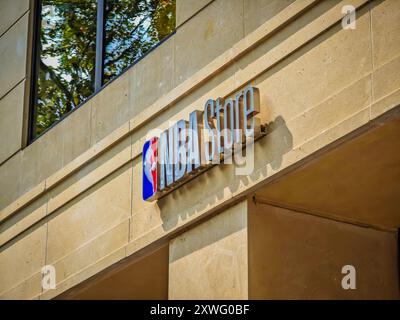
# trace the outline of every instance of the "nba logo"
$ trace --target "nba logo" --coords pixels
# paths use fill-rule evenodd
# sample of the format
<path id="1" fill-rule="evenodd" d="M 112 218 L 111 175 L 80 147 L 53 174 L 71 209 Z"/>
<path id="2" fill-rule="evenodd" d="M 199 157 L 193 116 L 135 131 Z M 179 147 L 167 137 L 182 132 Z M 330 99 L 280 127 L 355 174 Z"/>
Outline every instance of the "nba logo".
<path id="1" fill-rule="evenodd" d="M 157 160 L 158 156 L 158 152 L 157 148 L 158 144 L 158 138 L 154 137 L 146 142 L 143 147 L 143 151 L 142 155 L 143 159 L 143 182 L 142 184 L 143 188 L 142 192 L 143 200 L 148 201 L 155 200 L 157 194 L 158 188 L 157 174 L 158 168 Z"/>

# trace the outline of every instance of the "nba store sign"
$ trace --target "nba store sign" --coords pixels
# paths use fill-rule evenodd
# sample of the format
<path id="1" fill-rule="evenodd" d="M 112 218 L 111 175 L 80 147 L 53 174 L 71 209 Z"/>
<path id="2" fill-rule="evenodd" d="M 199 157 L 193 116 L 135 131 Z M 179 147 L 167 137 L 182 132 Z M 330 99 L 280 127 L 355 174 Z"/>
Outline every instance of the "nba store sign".
<path id="1" fill-rule="evenodd" d="M 234 98 L 225 99 L 219 98 L 215 100 L 211 99 L 206 102 L 203 111 L 197 110 L 190 113 L 188 120 L 181 119 L 168 129 L 162 132 L 159 137 L 153 137 L 146 141 L 143 147 L 143 200 L 152 201 L 157 199 L 175 189 L 183 183 L 193 178 L 211 166 L 221 163 L 233 158 L 238 154 L 242 155 L 243 150 L 255 140 L 265 134 L 265 126 L 261 124 L 259 116 L 260 112 L 260 101 L 258 88 L 249 86 L 235 94 Z"/>

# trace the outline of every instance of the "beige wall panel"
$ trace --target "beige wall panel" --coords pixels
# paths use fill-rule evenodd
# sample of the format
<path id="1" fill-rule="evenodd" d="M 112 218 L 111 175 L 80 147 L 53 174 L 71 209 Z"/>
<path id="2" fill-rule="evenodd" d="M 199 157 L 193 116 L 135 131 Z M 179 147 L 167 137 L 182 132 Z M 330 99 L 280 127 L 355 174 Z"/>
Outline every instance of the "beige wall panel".
<path id="1" fill-rule="evenodd" d="M 323 154 L 304 165 L 272 182 L 256 192 L 262 198 L 274 203 L 286 204 L 291 207 L 332 217 L 336 219 L 371 225 L 387 229 L 397 229 L 400 225 L 400 170 L 400 153 L 393 151 L 400 149 L 400 116 L 389 122 L 381 122 L 379 126 Z M 301 147 L 300 152 L 310 152 L 307 148 Z"/>
<path id="2" fill-rule="evenodd" d="M 5 293 L 25 281 L 30 281 L 29 279 L 37 273 L 41 273 L 41 269 L 45 264 L 46 229 L 46 224 L 42 224 L 28 230 L 20 236 L 5 246 L 0 248 L 0 295 Z M 33 284 L 37 295 L 41 290 L 41 283 Z"/>
<path id="3" fill-rule="evenodd" d="M 399 57 L 395 58 L 387 63 L 382 65 L 374 70 L 373 79 L 373 97 L 375 101 L 381 99 L 397 90 L 400 90 L 400 52 Z"/>
<path id="4" fill-rule="evenodd" d="M 22 80 L 25 78 L 26 69 L 27 39 L 29 14 L 27 13 L 0 38 L 0 60 L 2 63 L 2 70 L 0 74 L 0 98 L 1 98 Z"/>
<path id="5" fill-rule="evenodd" d="M 18 20 L 29 8 L 29 0 L 2 0 L 0 4 L 0 36 Z"/>
<path id="6" fill-rule="evenodd" d="M 17 236 L 42 219 L 46 216 L 47 202 L 47 197 L 45 196 L 36 200 L 7 219 L 0 224 L 0 247 L 6 243 Z"/>
<path id="7" fill-rule="evenodd" d="M 65 180 L 56 186 L 50 191 L 49 195 L 48 212 L 51 213 L 61 207 L 69 201 L 75 198 L 83 193 L 117 170 L 121 170 L 122 168 L 130 159 L 131 152 L 130 147 L 130 136 L 121 141 L 120 143 L 109 149 L 85 166 L 79 169 Z"/>
<path id="8" fill-rule="evenodd" d="M 230 0 L 228 6 L 226 1 L 219 0 L 212 3 L 177 30 L 175 36 L 175 86 L 181 83 L 225 51 L 238 41 L 243 38 L 243 0 Z"/>
<path id="9" fill-rule="evenodd" d="M 376 68 L 400 55 L 400 1 L 396 0 L 386 0 L 382 2 L 378 1 L 373 1 L 372 12 L 372 21 L 371 23 L 372 27 L 373 49 L 374 67 Z"/>
<path id="10" fill-rule="evenodd" d="M 11 158 L 0 166 L 0 209 L 4 208 L 19 197 L 20 193 L 21 184 L 22 168 L 22 152 L 19 152 Z"/>
<path id="11" fill-rule="evenodd" d="M 155 206 L 147 204 L 146 210 L 137 214 L 143 214 L 140 219 L 145 219 L 150 229 L 143 230 L 139 227 L 132 228 L 143 233 L 141 234 L 132 233 L 137 240 L 128 248 L 128 252 L 133 252 L 171 232 L 185 224 L 197 219 L 200 215 L 204 214 L 237 196 L 244 191 L 297 161 L 325 145 L 326 140 L 332 141 L 356 128 L 360 125 L 357 119 L 351 118 L 352 122 L 345 121 L 333 130 L 321 135 L 324 139 L 311 140 L 312 147 L 292 150 L 293 146 L 292 136 L 287 126 L 282 118 L 277 118 L 272 132 L 255 144 L 254 163 L 250 160 L 249 165 L 253 164 L 253 171 L 245 176 L 236 174 L 234 165 L 220 165 L 212 168 L 177 189 L 167 196 L 159 200 Z M 370 110 L 365 110 L 368 118 Z"/>
<path id="12" fill-rule="evenodd" d="M 199 212 L 206 211 L 213 208 L 227 200 L 230 199 L 239 186 L 241 177 L 235 176 L 234 165 L 219 165 L 203 173 L 191 181 L 185 184 L 164 198 L 158 201 L 158 205 L 161 213 L 159 220 L 163 230 L 167 232 L 184 223 L 188 222 L 191 218 L 198 217 Z M 239 184 L 234 184 L 235 181 Z"/>
<path id="13" fill-rule="evenodd" d="M 288 122 L 287 125 L 293 138 L 293 146 L 296 147 L 303 144 L 308 140 L 317 135 L 338 124 L 349 117 L 364 109 L 368 109 L 371 98 L 371 79 L 369 75 L 347 87 L 318 105 L 302 113 L 298 116 Z"/>
<path id="14" fill-rule="evenodd" d="M 312 153 L 316 152 L 341 138 L 342 138 L 368 123 L 370 119 L 370 108 L 366 108 L 333 126 L 328 128 L 320 134 L 311 138 L 305 143 L 301 145 L 296 148 L 290 153 L 287 154 L 288 158 L 283 158 L 286 165 L 290 165 L 295 163 L 297 161 L 304 159 L 304 155 L 312 155 Z M 277 172 L 275 167 L 271 169 L 275 169 L 271 173 L 271 175 Z"/>
<path id="15" fill-rule="evenodd" d="M 29 191 L 58 170 L 89 148 L 90 142 L 90 126 L 91 104 L 89 102 L 69 115 L 62 121 L 56 125 L 24 149 L 22 151 L 20 156 L 22 160 L 21 169 L 21 184 L 14 192 L 12 200 L 14 200 L 23 194 Z M 3 182 L 6 183 L 13 183 L 10 179 Z M 0 172 L 4 169 L 1 166 Z M 8 204 L 12 203 L 9 200 Z"/>
<path id="16" fill-rule="evenodd" d="M 249 209 L 249 250 L 250 298 L 275 299 L 387 299 L 399 298 L 397 263 L 397 238 L 396 233 L 380 231 L 325 219 L 258 203 L 255 207 L 252 203 Z M 343 265 L 353 265 L 356 269 L 356 290 L 342 290 L 341 281 L 344 276 L 341 272 Z"/>
<path id="17" fill-rule="evenodd" d="M 130 240 L 133 240 L 139 238 L 145 234 L 150 230 L 159 226 L 162 224 L 160 208 L 158 207 L 157 202 L 151 202 L 143 201 L 142 196 L 142 166 L 141 157 L 133 160 L 133 179 L 132 186 L 133 184 L 132 199 L 132 212 L 131 225 Z"/>
<path id="18" fill-rule="evenodd" d="M 309 34 L 315 30 L 304 31 L 303 29 L 328 12 L 340 2 L 340 0 L 331 0 L 329 1 L 317 1 L 311 6 L 300 14 L 289 23 L 282 25 L 274 32 L 258 45 L 253 48 L 243 57 L 236 62 L 240 69 L 244 69 L 253 63 L 253 62 L 269 53 L 269 56 L 272 58 L 277 49 L 276 47 L 280 45 L 285 47 L 290 46 L 298 41 L 298 39 L 304 39 L 303 33 Z M 267 25 L 275 25 L 275 19 L 283 16 L 287 16 L 287 12 L 292 12 L 293 9 L 288 7 L 293 7 L 304 6 L 305 1 L 300 1 L 303 3 L 300 3 L 289 5 L 284 8 L 276 15 L 270 18 L 266 21 Z M 328 36 L 319 36 L 317 41 L 314 41 L 314 45 L 309 46 L 300 51 L 296 56 L 299 57 L 328 38 Z M 287 57 L 280 62 L 283 67 L 293 62 L 294 58 Z M 278 65 L 276 68 L 272 67 L 270 71 L 267 71 L 267 75 L 277 73 L 282 67 Z M 264 19 L 265 11 L 260 11 L 258 14 Z M 244 73 L 242 77 L 237 76 L 238 79 L 246 77 L 246 73 Z M 287 49 L 282 48 L 280 52 L 285 52 Z M 336 31 L 332 31 L 331 36 Z"/>
<path id="19" fill-rule="evenodd" d="M 161 218 L 161 213 L 158 207 L 155 203 L 151 203 L 149 208 L 146 208 L 137 212 L 132 215 L 132 222 L 130 226 L 131 230 L 130 235 L 130 240 L 135 240 L 141 237 L 147 233 L 151 230 L 158 227 L 163 224 Z"/>
<path id="20" fill-rule="evenodd" d="M 111 274 L 78 293 L 68 297 L 75 300 L 88 299 L 92 299 L 96 300 L 101 299 L 162 299 L 168 299 L 168 245 L 146 256 Z"/>
<path id="21" fill-rule="evenodd" d="M 22 131 L 24 100 L 24 90 L 25 80 L 16 87 L 0 100 L 0 163 L 1 163 L 21 148 L 22 138 Z"/>
<path id="22" fill-rule="evenodd" d="M 215 1 L 213 0 L 176 0 L 176 27 L 180 27 L 179 26 L 190 18 L 212 1 Z"/>
<path id="23" fill-rule="evenodd" d="M 169 299 L 248 299 L 248 285 L 247 280 L 248 276 L 247 259 L 247 202 L 243 201 L 181 235 L 170 242 L 169 265 Z"/>
<path id="24" fill-rule="evenodd" d="M 99 141 L 121 125 L 130 119 L 129 114 L 129 104 L 130 94 L 129 75 L 133 70 L 131 69 L 113 81 L 104 88 L 95 96 L 90 101 L 92 108 L 92 125 L 91 144 L 93 145 Z"/>
<path id="25" fill-rule="evenodd" d="M 113 85 L 112 83 L 109 87 L 111 87 Z M 29 177 L 30 175 L 31 174 L 26 175 Z M 285 108 L 288 109 L 292 109 L 290 108 Z M 107 88 L 105 90 L 109 88 L 107 87 Z M 49 158 L 52 159 L 52 157 Z M 309 47 L 308 49 L 310 49 Z M 55 130 L 54 128 L 53 130 Z M 59 154 L 58 152 L 57 154 Z M 56 162 L 58 162 L 57 160 Z M 358 27 L 358 29 L 359 29 L 359 28 Z M 303 53 L 304 53 L 304 52 L 303 51 Z M 114 98 L 114 100 L 115 100 L 115 99 Z M 268 101 L 267 100 L 267 102 L 268 102 Z M 40 140 L 40 139 L 39 138 L 39 140 Z M 62 153 L 62 152 L 61 151 L 61 153 Z M 29 171 L 29 170 L 28 169 L 28 171 Z M 29 180 L 29 179 L 28 178 L 28 180 Z"/>
<path id="26" fill-rule="evenodd" d="M 136 115 L 149 106 L 159 98 L 174 88 L 174 36 L 172 36 L 141 60 L 129 71 L 131 84 L 130 87 L 131 100 L 130 102 L 131 106 L 130 115 L 131 117 Z"/>
<path id="27" fill-rule="evenodd" d="M 0 300 L 20 300 L 24 299 L 37 300 L 42 291 L 41 283 L 42 279 L 42 275 L 40 271 L 29 278 L 25 280 L 21 283 L 14 287 L 10 290 L 0 295 Z"/>
<path id="28" fill-rule="evenodd" d="M 249 34 L 261 25 L 276 15 L 285 8 L 295 0 L 244 0 L 244 21 L 245 35 Z"/>
<path id="29" fill-rule="evenodd" d="M 132 221 L 135 221 L 131 225 L 131 239 L 135 239 L 140 237 L 147 233 L 150 230 L 163 224 L 161 210 L 157 202 L 152 202 L 144 201 L 142 197 L 142 161 L 138 162 L 138 158 L 134 160 L 133 171 L 133 179 L 132 210 Z"/>
<path id="30" fill-rule="evenodd" d="M 334 29 L 320 39 L 302 49 L 300 53 L 290 60 L 291 64 L 286 65 L 253 81 L 260 89 L 262 105 L 267 107 L 273 121 L 270 125 L 270 134 L 257 143 L 253 173 L 247 177 L 235 175 L 234 166 L 218 166 L 201 175 L 158 202 L 158 205 L 151 208 L 145 203 L 142 213 L 140 206 L 134 208 L 134 212 L 139 212 L 136 218 L 140 220 L 145 219 L 150 229 L 136 227 L 132 234 L 136 239 L 151 232 L 158 235 L 168 231 L 196 216 L 199 212 L 213 207 L 237 194 L 249 184 L 260 181 L 305 156 L 307 152 L 301 151 L 289 153 L 296 145 L 300 145 L 326 132 L 328 143 L 366 122 L 369 116 L 368 104 L 370 100 L 370 78 L 368 74 L 371 70 L 370 47 L 368 40 L 369 29 L 368 14 L 364 14 L 359 19 L 358 28 L 354 31 L 344 31 L 339 28 Z M 210 93 L 203 92 L 205 97 L 225 96 L 226 89 L 222 86 Z M 344 126 L 332 133 L 324 130 L 344 122 Z M 141 170 L 140 163 L 138 163 L 135 175 L 140 184 Z M 321 147 L 322 140 L 318 140 L 313 146 L 312 152 Z M 140 190 L 135 198 L 142 204 Z M 193 194 L 199 200 L 193 206 Z M 354 43 L 358 43 L 355 49 L 349 49 Z M 354 97 L 358 97 L 357 103 L 351 103 Z M 350 118 L 356 114 L 356 119 Z M 345 123 L 349 118 L 351 123 Z"/>
<path id="31" fill-rule="evenodd" d="M 122 260 L 125 256 L 125 250 L 126 249 L 122 248 L 106 256 L 102 259 L 82 270 L 78 273 L 66 279 L 63 282 L 59 283 L 55 289 L 45 290 L 43 292 L 40 296 L 40 300 L 47 300 L 55 298 L 69 289 L 96 275 L 101 272 L 105 269 Z"/>
<path id="32" fill-rule="evenodd" d="M 22 151 L 22 165 L 23 171 L 21 180 L 22 180 L 20 195 L 27 192 L 67 164 L 88 149 L 90 144 L 90 136 L 91 104 L 89 101 L 77 110 L 73 112 L 36 140 Z"/>
<path id="33" fill-rule="evenodd" d="M 49 263 L 53 263 L 79 249 L 79 248 L 115 227 L 130 217 L 131 203 L 131 165 L 124 166 L 58 210 L 54 215 L 50 216 L 49 221 L 48 251 L 47 258 Z M 128 232 L 128 227 L 126 231 L 126 237 Z M 113 249 L 118 249 L 119 245 Z"/>
<path id="34" fill-rule="evenodd" d="M 64 166 L 88 149 L 90 147 L 91 129 L 91 111 L 92 105 L 91 101 L 89 101 L 73 112 L 65 119 L 58 125 L 62 127 L 63 143 L 63 166 Z"/>
<path id="35" fill-rule="evenodd" d="M 238 69 L 236 65 L 232 64 L 224 70 L 219 73 L 200 87 L 190 92 L 190 94 L 183 97 L 177 102 L 164 110 L 154 118 L 149 121 L 143 126 L 139 128 L 132 133 L 132 141 L 133 145 L 132 150 L 132 154 L 135 155 L 141 153 L 143 145 L 146 140 L 146 136 L 151 132 L 149 131 L 156 129 L 165 130 L 169 128 L 174 122 L 183 118 L 187 119 L 194 106 L 196 110 L 203 110 L 206 101 L 210 98 L 216 98 L 221 95 L 226 95 L 227 91 L 235 87 L 234 75 Z M 155 135 L 159 134 L 158 130 Z"/>
<path id="36" fill-rule="evenodd" d="M 253 82 L 260 90 L 261 103 L 269 107 L 271 120 L 281 116 L 287 122 L 304 112 L 312 109 L 331 96 L 343 90 L 372 71 L 370 28 L 369 13 L 367 12 L 358 18 L 356 30 L 344 30 L 337 26 L 302 48 L 286 60 L 283 64 L 272 69 Z"/>
<path id="37" fill-rule="evenodd" d="M 64 137 L 66 134 L 61 125 L 57 124 L 57 125 L 41 136 L 31 144 L 22 150 L 22 186 L 20 194 L 27 192 L 55 172 L 63 167 L 63 145 Z"/>
<path id="38" fill-rule="evenodd" d="M 140 211 L 144 210 L 148 208 L 153 208 L 157 207 L 157 202 L 151 202 L 143 201 L 142 194 L 142 158 L 141 156 L 134 159 L 132 164 L 133 168 L 133 177 L 132 175 L 133 182 L 133 186 L 135 186 L 132 191 L 132 214 L 134 215 Z"/>
<path id="39" fill-rule="evenodd" d="M 237 195 L 251 185 L 257 183 L 308 154 L 307 148 L 290 153 L 294 146 L 299 146 L 322 133 L 333 139 L 361 124 L 352 119 L 346 128 L 331 135 L 326 129 L 359 115 L 370 117 L 365 107 L 371 98 L 371 58 L 370 15 L 364 8 L 358 17 L 356 30 L 343 30 L 337 25 L 252 82 L 261 89 L 261 101 L 270 111 L 272 133 L 256 144 L 255 172 L 247 176 L 234 176 L 234 166 L 218 166 L 201 175 L 157 203 L 149 203 L 141 201 L 141 158 L 136 159 L 87 191 L 83 192 L 96 178 L 96 168 L 103 160 L 95 161 L 57 187 L 52 196 L 70 187 L 74 193 L 84 192 L 49 217 L 49 261 L 57 262 L 65 275 L 59 279 L 65 279 L 102 256 L 112 251 L 126 241 L 127 233 L 113 233 L 119 227 L 129 229 L 123 222 L 130 217 L 132 208 L 131 239 L 137 240 L 136 247 L 158 238 Z M 152 92 L 158 97 L 166 93 L 173 85 L 181 82 L 235 43 L 243 36 L 243 1 L 232 0 L 228 7 L 220 0 L 214 2 L 182 26 L 173 37 L 108 86 L 81 108 L 32 144 L 0 167 L 0 208 L 4 207 L 85 150 L 90 142 L 91 146 L 130 118 L 130 115 L 150 105 L 155 99 Z M 214 98 L 236 89 L 233 70 L 254 61 L 253 52 L 229 68 L 228 73 L 220 74 L 179 102 L 145 127 L 134 133 L 132 140 L 142 136 L 150 128 L 174 117 L 179 119 L 186 110 L 181 110 L 195 101 L 201 101 L 197 108 L 203 108 L 204 97 Z M 377 96 L 385 95 L 397 86 L 396 71 L 398 58 L 382 58 L 382 69 L 377 68 L 373 86 Z M 216 247 L 201 247 L 198 259 L 206 259 L 208 250 L 216 252 L 245 237 L 234 233 L 233 240 L 218 239 Z M 191 259 L 185 262 L 185 257 L 175 260 L 177 270 L 184 270 Z M 61 196 L 52 202 L 54 208 L 70 198 Z M 99 237 L 110 239 L 110 247 L 103 248 Z M 158 70 L 149 78 L 146 74 L 155 64 Z M 104 168 L 99 168 L 102 174 L 114 166 L 106 164 Z M 386 85 L 385 73 L 395 80 Z M 201 235 L 189 233 L 189 238 L 199 238 L 203 242 Z M 326 144 L 319 141 L 312 146 L 317 149 Z M 173 69 L 168 58 L 177 63 Z M 224 296 L 225 292 L 215 290 L 216 294 Z M 88 133 L 88 116 L 92 122 Z M 113 152 L 105 156 L 111 161 Z M 301 27 L 295 23 L 290 28 Z"/>
<path id="40" fill-rule="evenodd" d="M 120 224 L 108 231 L 107 231 L 91 241 L 84 243 L 76 250 L 54 263 L 58 277 L 56 279 L 58 283 L 63 281 L 74 274 L 83 270 L 90 265 L 94 264 L 106 256 L 109 255 L 122 247 L 128 242 L 129 226 L 129 221 L 127 220 Z"/>

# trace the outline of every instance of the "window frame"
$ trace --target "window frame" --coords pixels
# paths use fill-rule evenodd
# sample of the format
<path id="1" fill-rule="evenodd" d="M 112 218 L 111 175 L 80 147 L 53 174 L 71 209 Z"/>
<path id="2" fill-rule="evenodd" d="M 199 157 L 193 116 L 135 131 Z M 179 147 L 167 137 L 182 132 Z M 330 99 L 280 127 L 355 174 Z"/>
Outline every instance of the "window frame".
<path id="1" fill-rule="evenodd" d="M 176 33 L 176 25 L 171 33 L 152 47 L 144 54 L 130 65 L 124 68 L 121 73 L 104 84 L 103 70 L 104 56 L 105 22 L 106 24 L 105 10 L 106 0 L 97 0 L 96 40 L 95 73 L 94 89 L 93 93 L 80 103 L 72 110 L 61 116 L 61 118 L 53 123 L 39 135 L 35 135 L 36 127 L 36 103 L 38 96 L 38 79 L 40 55 L 39 50 L 39 46 L 41 27 L 41 13 L 42 5 L 41 0 L 33 0 L 33 17 L 32 21 L 33 27 L 32 37 L 31 68 L 31 74 L 29 95 L 27 137 L 27 146 L 31 144 L 45 134 L 79 108 L 86 103 L 106 87 L 121 76 L 144 58 L 159 46 L 165 42 Z"/>

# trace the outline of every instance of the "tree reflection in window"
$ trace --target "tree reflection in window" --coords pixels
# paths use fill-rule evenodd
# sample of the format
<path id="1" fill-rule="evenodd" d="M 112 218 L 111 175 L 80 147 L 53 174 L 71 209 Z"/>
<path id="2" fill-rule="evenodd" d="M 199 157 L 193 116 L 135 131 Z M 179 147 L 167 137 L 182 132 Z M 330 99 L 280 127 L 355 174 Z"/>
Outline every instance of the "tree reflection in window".
<path id="1" fill-rule="evenodd" d="M 105 44 L 104 71 L 104 83 L 118 75 L 127 67 L 132 64 L 146 53 L 155 45 L 167 36 L 172 33 L 175 27 L 175 1 L 165 0 L 143 0 L 139 1 L 123 0 L 106 0 L 105 17 L 106 15 L 104 46 Z"/>
<path id="2" fill-rule="evenodd" d="M 41 20 L 38 49 L 38 66 L 32 137 L 36 137 L 84 101 L 94 92 L 96 48 L 97 8 L 97 0 L 41 0 Z M 106 0 L 105 13 L 105 19 L 103 27 L 104 50 L 103 71 L 103 83 L 107 83 L 140 58 L 159 42 L 172 33 L 175 27 L 175 0 Z"/>

